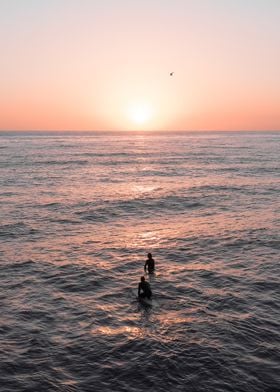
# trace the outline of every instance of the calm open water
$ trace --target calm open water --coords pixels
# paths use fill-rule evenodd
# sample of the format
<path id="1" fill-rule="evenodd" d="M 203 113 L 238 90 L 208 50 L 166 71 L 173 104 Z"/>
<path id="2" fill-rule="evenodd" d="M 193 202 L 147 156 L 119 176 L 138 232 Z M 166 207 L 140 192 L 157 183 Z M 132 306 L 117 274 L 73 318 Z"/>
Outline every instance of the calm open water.
<path id="1" fill-rule="evenodd" d="M 0 392 L 42 391 L 85 392 L 157 391 L 192 392 L 268 392 L 280 390 L 280 296 L 279 285 L 280 213 L 280 133 L 5 133 L 1 132 L 0 140 Z M 142 274 L 147 252 L 152 252 L 156 262 L 156 275 L 149 278 L 154 294 L 153 307 L 145 307 L 137 302 L 133 293 Z"/>

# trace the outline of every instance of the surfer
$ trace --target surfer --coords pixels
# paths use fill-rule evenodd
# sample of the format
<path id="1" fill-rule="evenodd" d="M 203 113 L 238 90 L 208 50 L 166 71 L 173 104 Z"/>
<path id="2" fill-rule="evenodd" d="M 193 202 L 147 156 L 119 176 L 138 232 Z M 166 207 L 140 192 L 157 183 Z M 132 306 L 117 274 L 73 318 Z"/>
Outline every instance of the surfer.
<path id="1" fill-rule="evenodd" d="M 155 267 L 155 262 L 153 258 L 151 253 L 148 253 L 148 258 L 145 263 L 144 268 L 145 273 L 148 268 L 148 273 L 150 274 L 154 273 Z"/>
<path id="2" fill-rule="evenodd" d="M 150 284 L 146 281 L 144 276 L 142 276 L 138 286 L 138 297 L 141 298 L 146 298 L 150 299 L 152 295 L 152 290 L 151 292 Z"/>

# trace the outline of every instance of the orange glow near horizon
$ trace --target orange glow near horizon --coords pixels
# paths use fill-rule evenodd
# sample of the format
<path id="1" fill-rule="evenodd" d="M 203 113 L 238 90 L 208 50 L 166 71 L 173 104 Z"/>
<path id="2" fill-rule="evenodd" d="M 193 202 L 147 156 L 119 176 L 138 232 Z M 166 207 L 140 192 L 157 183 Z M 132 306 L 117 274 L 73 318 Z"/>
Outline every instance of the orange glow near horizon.
<path id="1" fill-rule="evenodd" d="M 211 1 L 211 6 L 197 1 L 184 2 L 177 0 L 169 4 L 144 0 L 136 4 L 123 0 L 118 1 L 108 0 L 99 3 L 87 1 L 83 2 L 62 0 L 58 2 L 32 4 L 28 7 L 23 3 L 0 5 L 0 41 L 1 59 L 0 130 L 280 130 L 280 58 L 279 54 L 280 30 L 278 21 L 280 17 L 280 3 L 245 5 L 240 0 L 223 3 Z"/>

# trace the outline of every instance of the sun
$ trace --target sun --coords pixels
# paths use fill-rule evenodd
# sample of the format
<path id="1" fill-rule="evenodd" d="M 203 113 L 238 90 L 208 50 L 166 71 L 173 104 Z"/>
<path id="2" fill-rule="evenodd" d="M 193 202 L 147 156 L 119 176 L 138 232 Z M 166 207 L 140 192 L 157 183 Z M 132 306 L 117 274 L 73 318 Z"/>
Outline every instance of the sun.
<path id="1" fill-rule="evenodd" d="M 131 105 L 128 109 L 128 117 L 131 123 L 132 123 L 136 126 L 140 126 L 148 124 L 151 120 L 153 116 L 153 110 L 151 106 L 149 104 L 145 103 L 139 103 Z"/>

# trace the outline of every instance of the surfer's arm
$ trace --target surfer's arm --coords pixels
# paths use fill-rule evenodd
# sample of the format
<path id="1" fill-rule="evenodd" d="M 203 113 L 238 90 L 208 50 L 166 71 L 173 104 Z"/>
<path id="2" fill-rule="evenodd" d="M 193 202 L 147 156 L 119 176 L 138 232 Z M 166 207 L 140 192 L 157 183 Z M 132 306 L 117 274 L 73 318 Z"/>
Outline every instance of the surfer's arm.
<path id="1" fill-rule="evenodd" d="M 146 260 L 144 267 L 144 271 L 146 272 L 147 262 Z"/>

